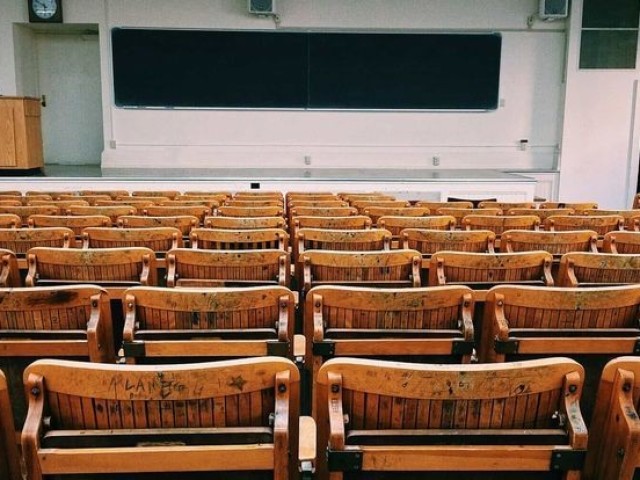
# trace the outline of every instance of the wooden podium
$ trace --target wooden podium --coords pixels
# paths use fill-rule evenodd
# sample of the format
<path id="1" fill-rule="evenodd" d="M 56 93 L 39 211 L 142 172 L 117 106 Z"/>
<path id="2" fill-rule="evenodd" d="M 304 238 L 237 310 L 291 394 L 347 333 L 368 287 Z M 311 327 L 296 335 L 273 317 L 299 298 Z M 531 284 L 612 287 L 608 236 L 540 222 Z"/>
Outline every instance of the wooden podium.
<path id="1" fill-rule="evenodd" d="M 40 99 L 27 97 L 6 97 L 0 96 L 0 170 L 17 170 L 43 168 L 43 148 L 41 128 L 41 112 Z"/>

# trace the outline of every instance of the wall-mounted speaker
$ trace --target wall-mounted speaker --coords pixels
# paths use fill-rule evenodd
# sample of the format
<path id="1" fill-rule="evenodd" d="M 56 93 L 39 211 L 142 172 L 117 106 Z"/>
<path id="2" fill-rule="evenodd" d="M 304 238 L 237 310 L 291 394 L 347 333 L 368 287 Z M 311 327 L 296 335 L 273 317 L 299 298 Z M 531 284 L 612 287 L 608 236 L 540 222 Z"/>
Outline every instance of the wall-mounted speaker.
<path id="1" fill-rule="evenodd" d="M 260 15 L 274 15 L 276 12 L 276 0 L 248 0 L 248 9 L 249 13 Z"/>
<path id="2" fill-rule="evenodd" d="M 562 19 L 567 18 L 569 12 L 568 9 L 568 4 L 569 0 L 540 0 L 539 5 L 539 17 L 543 20 L 549 20 Z"/>

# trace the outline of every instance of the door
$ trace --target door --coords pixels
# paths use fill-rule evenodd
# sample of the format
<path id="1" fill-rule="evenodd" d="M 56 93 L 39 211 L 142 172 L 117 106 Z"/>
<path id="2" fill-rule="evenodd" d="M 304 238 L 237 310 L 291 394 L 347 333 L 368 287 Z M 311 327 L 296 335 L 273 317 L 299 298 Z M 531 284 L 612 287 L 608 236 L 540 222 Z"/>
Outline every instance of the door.
<path id="1" fill-rule="evenodd" d="M 39 92 L 46 97 L 46 107 L 42 109 L 42 124 L 45 164 L 80 165 L 100 165 L 103 143 L 100 61 L 99 38 L 98 34 L 72 33 L 65 34 L 51 33 L 36 34 Z"/>

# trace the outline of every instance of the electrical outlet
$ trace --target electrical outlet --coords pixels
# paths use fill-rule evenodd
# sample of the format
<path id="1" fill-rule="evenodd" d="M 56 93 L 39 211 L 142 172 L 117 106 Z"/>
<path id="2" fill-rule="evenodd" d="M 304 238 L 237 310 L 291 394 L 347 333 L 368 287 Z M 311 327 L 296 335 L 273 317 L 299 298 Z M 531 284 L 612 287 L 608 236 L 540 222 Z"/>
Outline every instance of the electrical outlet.
<path id="1" fill-rule="evenodd" d="M 432 165 L 435 166 L 439 166 L 440 164 L 440 157 L 438 156 L 433 156 L 432 159 Z"/>
<path id="2" fill-rule="evenodd" d="M 311 165 L 311 156 L 309 155 L 305 155 L 304 158 L 304 164 L 307 165 Z"/>

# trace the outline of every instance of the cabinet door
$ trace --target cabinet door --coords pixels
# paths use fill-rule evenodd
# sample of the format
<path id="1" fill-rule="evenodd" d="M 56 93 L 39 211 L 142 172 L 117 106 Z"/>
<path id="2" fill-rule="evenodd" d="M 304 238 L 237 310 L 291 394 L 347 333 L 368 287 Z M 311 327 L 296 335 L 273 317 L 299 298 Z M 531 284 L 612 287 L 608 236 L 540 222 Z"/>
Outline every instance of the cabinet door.
<path id="1" fill-rule="evenodd" d="M 0 105 L 0 167 L 16 167 L 16 136 L 15 109 L 13 105 L 9 103 Z"/>

